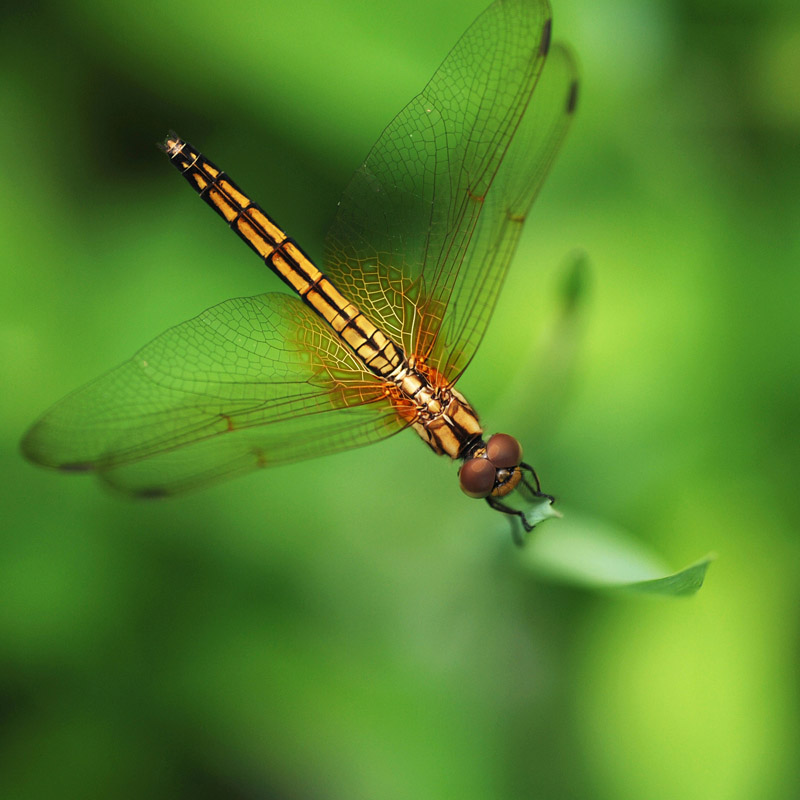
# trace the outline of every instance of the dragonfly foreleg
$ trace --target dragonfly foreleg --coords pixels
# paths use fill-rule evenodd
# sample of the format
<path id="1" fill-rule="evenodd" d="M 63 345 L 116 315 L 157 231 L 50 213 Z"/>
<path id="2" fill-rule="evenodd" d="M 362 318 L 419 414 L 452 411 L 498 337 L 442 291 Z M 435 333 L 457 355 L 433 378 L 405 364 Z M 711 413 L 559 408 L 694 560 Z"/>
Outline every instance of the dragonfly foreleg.
<path id="1" fill-rule="evenodd" d="M 522 482 L 534 498 L 547 499 L 551 505 L 555 502 L 555 497 L 541 491 L 541 486 L 537 474 L 532 466 L 522 461 L 519 466 L 522 472 Z M 527 479 L 523 470 L 527 470 L 533 478 L 533 486 Z"/>

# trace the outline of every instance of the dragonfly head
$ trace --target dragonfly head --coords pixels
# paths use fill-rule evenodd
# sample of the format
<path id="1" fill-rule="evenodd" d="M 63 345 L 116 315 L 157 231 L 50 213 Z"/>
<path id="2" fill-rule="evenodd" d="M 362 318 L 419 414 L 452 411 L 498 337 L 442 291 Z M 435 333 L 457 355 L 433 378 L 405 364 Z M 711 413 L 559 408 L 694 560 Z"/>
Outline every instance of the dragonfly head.
<path id="1" fill-rule="evenodd" d="M 472 451 L 469 457 L 465 459 L 459 473 L 460 486 L 463 492 L 472 498 L 502 497 L 510 493 L 519 483 L 522 477 L 520 466 L 522 459 L 522 448 L 518 441 L 508 434 L 495 433 L 485 444 L 481 441 Z"/>

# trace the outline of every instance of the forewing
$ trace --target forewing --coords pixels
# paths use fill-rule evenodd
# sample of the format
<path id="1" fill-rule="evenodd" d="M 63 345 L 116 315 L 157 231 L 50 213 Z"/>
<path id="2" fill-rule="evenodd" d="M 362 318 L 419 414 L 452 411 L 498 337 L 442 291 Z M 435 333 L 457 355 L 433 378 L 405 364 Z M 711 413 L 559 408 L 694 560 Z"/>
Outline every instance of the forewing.
<path id="1" fill-rule="evenodd" d="M 577 100 L 577 67 L 571 50 L 556 43 L 551 49 L 535 91 L 489 192 L 466 258 L 453 288 L 429 362 L 451 381 L 457 380 L 472 358 L 485 332 L 522 231 L 525 220 L 568 130 Z"/>
<path id="2" fill-rule="evenodd" d="M 299 299 L 276 293 L 229 300 L 163 333 L 125 363 L 59 402 L 32 427 L 22 442 L 23 452 L 34 462 L 70 471 L 93 471 L 124 492 L 142 495 L 171 494 L 264 466 L 286 463 L 367 444 L 391 435 L 405 425 L 385 401 L 382 386 Z"/>
<path id="3" fill-rule="evenodd" d="M 550 9 L 546 0 L 497 0 L 475 21 L 451 51 L 423 91 L 408 104 L 386 128 L 345 190 L 326 242 L 325 268 L 335 284 L 353 299 L 369 317 L 408 351 L 424 357 L 429 354 L 451 294 L 458 284 L 461 268 L 486 196 L 537 81 L 549 43 Z"/>

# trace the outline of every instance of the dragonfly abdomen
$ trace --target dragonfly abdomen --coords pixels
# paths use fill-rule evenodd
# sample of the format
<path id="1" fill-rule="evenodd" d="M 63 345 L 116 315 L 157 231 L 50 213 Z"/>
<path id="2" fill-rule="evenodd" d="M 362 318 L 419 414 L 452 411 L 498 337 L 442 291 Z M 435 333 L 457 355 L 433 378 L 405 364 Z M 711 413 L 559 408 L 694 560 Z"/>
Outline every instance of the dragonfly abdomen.
<path id="1" fill-rule="evenodd" d="M 345 298 L 293 240 L 221 170 L 187 142 L 172 134 L 167 137 L 162 147 L 173 163 L 206 203 L 220 215 L 246 244 L 262 258 L 267 266 L 328 324 L 374 375 L 387 378 L 403 364 L 405 357 L 401 349 L 361 312 L 357 306 Z"/>

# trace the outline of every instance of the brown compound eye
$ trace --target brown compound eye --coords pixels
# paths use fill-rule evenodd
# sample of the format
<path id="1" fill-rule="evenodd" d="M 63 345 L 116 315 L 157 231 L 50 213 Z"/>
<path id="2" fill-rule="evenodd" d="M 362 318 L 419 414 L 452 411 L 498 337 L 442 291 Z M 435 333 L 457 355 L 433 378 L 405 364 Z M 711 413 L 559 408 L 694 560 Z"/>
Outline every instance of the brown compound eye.
<path id="1" fill-rule="evenodd" d="M 483 498 L 488 497 L 494 487 L 496 471 L 495 465 L 485 458 L 470 458 L 464 462 L 459 473 L 460 484 L 462 491 L 469 496 L 475 498 Z"/>
<path id="2" fill-rule="evenodd" d="M 516 467 L 521 463 L 522 457 L 522 448 L 518 441 L 513 437 L 507 434 L 498 433 L 491 436 L 488 441 L 486 447 L 486 452 L 487 458 L 496 468 L 500 469 Z"/>

